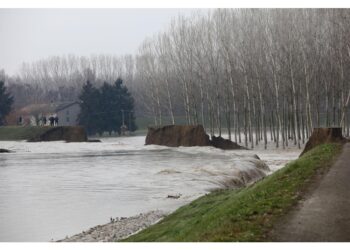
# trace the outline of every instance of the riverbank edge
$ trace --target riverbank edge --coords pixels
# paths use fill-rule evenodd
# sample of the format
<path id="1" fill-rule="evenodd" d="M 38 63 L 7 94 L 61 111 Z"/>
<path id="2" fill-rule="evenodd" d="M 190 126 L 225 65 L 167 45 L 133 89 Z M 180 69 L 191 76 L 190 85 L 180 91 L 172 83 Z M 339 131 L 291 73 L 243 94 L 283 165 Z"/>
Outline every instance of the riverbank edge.
<path id="1" fill-rule="evenodd" d="M 0 141 L 8 141 L 25 140 L 28 142 L 55 141 L 78 142 L 87 142 L 87 136 L 84 128 L 80 126 L 0 126 Z"/>
<path id="2" fill-rule="evenodd" d="M 28 140 L 39 135 L 44 133 L 51 129 L 53 127 L 47 126 L 0 126 L 0 141 L 11 141 Z"/>
<path id="3" fill-rule="evenodd" d="M 157 223 L 121 241 L 138 242 L 146 242 L 150 241 L 158 242 L 162 241 L 167 242 L 191 242 L 242 241 L 246 242 L 265 241 L 271 241 L 270 236 L 270 232 L 274 225 L 278 221 L 294 207 L 295 207 L 302 198 L 316 176 L 326 172 L 340 153 L 342 148 L 342 144 L 333 144 L 320 145 L 311 150 L 301 157 L 285 165 L 286 166 L 251 186 L 237 190 L 224 190 L 216 191 L 201 197 L 178 209 Z"/>
<path id="4" fill-rule="evenodd" d="M 110 222 L 102 225 L 98 225 L 80 233 L 74 235 L 57 241 L 58 242 L 111 242 L 123 239 L 134 234 L 139 232 L 144 229 L 158 222 L 162 219 L 168 214 L 160 210 L 155 210 L 145 213 L 141 213 L 137 215 L 129 217 L 124 217 L 110 218 Z"/>

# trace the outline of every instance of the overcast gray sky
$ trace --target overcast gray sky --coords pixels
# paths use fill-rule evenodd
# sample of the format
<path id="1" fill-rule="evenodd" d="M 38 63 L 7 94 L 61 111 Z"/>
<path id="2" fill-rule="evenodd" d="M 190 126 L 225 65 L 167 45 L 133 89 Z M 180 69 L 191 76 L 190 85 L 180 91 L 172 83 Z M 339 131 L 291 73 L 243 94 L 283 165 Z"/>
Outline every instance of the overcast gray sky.
<path id="1" fill-rule="evenodd" d="M 88 56 L 92 54 L 115 54 L 120 55 L 128 53 L 134 54 L 141 43 L 143 39 L 167 28 L 172 18 L 180 14 L 189 15 L 194 9 L 0 9 L 0 68 L 5 69 L 6 73 L 11 75 L 17 72 L 22 62 L 29 62 L 53 55 L 62 55 L 71 54 Z"/>

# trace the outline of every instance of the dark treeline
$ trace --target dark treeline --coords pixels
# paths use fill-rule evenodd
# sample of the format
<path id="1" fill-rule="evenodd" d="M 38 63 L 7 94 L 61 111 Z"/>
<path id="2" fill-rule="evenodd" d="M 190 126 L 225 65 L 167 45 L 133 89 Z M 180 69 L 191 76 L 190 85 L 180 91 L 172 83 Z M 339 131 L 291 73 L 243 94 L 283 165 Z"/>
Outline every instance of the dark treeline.
<path id="1" fill-rule="evenodd" d="M 13 102 L 13 98 L 8 92 L 4 82 L 0 79 L 0 126 L 4 124 L 4 121 L 6 116 L 11 110 Z"/>
<path id="2" fill-rule="evenodd" d="M 173 20 L 167 31 L 156 34 L 142 43 L 138 53 L 134 56 L 117 57 L 113 56 L 93 56 L 88 58 L 71 56 L 63 57 L 54 57 L 30 64 L 24 64 L 18 77 L 11 77 L 7 79 L 9 89 L 17 99 L 17 95 L 29 93 L 23 86 L 32 89 L 31 99 L 44 99 L 51 95 L 57 98 L 76 98 L 83 84 L 88 80 L 101 87 L 103 82 L 122 77 L 134 97 L 137 115 L 152 115 L 155 125 L 162 125 L 166 116 L 176 125 L 176 115 L 185 115 L 187 124 L 204 124 L 210 134 L 219 133 L 228 133 L 230 138 L 251 147 L 261 142 L 266 145 L 269 140 L 275 141 L 277 147 L 284 147 L 291 143 L 299 145 L 307 139 L 313 127 L 324 126 L 342 126 L 348 136 L 350 120 L 348 108 L 350 96 L 350 11 L 346 9 L 222 9 L 212 11 L 194 13 L 190 18 L 180 17 Z"/>
<path id="3" fill-rule="evenodd" d="M 79 95 L 81 109 L 81 113 L 79 115 L 79 124 L 85 127 L 88 134 L 92 135 L 97 133 L 101 135 L 105 132 L 111 133 L 114 132 L 120 134 L 122 133 L 123 126 L 131 131 L 135 131 L 136 127 L 135 123 L 134 108 L 134 101 L 127 88 L 123 86 L 123 82 L 119 77 L 112 86 L 106 82 L 98 89 L 92 85 L 89 81 L 84 85 L 80 97 Z"/>

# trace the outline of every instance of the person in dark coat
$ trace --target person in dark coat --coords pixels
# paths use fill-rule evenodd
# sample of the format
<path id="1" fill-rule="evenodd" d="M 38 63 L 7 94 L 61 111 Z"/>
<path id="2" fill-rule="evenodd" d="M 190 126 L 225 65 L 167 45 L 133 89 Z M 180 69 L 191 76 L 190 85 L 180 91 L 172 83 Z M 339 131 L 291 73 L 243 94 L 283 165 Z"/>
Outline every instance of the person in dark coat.
<path id="1" fill-rule="evenodd" d="M 18 119 L 18 125 L 22 125 L 23 119 L 21 115 Z"/>
<path id="2" fill-rule="evenodd" d="M 50 125 L 50 126 L 54 126 L 54 117 L 52 116 L 49 117 Z"/>
<path id="3" fill-rule="evenodd" d="M 54 118 L 54 122 L 55 126 L 58 126 L 58 119 L 59 121 L 58 116 L 57 116 L 55 117 Z"/>

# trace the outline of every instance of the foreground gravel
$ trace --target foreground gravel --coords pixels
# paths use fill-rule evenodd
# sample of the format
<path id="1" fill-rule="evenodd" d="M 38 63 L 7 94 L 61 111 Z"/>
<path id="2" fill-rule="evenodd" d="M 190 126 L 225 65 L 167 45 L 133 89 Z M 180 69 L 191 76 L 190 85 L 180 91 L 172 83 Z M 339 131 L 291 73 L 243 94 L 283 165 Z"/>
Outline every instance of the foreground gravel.
<path id="1" fill-rule="evenodd" d="M 115 218 L 111 218 L 111 222 L 107 224 L 103 225 L 99 225 L 92 228 L 88 230 L 70 237 L 57 241 L 60 242 L 111 242 L 120 240 L 125 238 L 141 230 L 146 228 L 164 218 L 166 214 L 161 211 L 157 210 L 146 213 L 142 213 L 136 216 L 128 217 Z"/>

